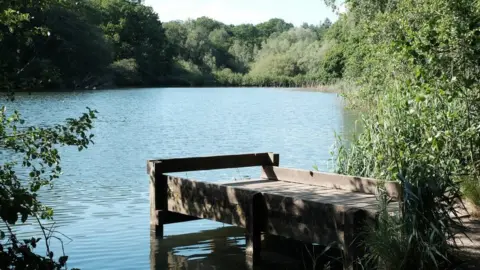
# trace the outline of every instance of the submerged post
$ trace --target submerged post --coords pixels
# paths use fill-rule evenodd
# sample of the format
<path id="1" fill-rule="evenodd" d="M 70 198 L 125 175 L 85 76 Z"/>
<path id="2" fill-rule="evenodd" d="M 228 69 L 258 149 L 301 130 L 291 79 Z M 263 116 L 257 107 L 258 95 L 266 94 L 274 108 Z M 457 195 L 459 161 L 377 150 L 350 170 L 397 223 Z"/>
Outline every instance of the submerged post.
<path id="1" fill-rule="evenodd" d="M 246 261 L 247 269 L 253 269 L 254 266 L 259 264 L 261 259 L 260 253 L 261 251 L 261 232 L 265 223 L 265 207 L 263 195 L 260 193 L 255 193 L 248 201 L 248 214 L 246 217 Z"/>
<path id="2" fill-rule="evenodd" d="M 155 161 L 149 161 L 147 165 L 148 171 L 150 178 L 149 190 L 150 198 L 150 223 L 151 233 L 158 237 L 163 237 L 163 229 L 164 221 L 167 209 L 167 184 L 166 177 L 163 173 L 161 166 L 161 162 Z"/>

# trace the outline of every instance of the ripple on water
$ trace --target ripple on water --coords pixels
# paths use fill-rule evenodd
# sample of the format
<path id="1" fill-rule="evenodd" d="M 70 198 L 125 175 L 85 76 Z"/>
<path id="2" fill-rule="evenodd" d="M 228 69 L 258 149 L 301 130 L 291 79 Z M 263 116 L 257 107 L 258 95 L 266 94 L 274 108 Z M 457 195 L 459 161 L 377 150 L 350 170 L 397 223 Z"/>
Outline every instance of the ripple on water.
<path id="1" fill-rule="evenodd" d="M 224 232 L 221 224 L 208 221 L 198 221 L 167 225 L 165 231 L 167 237 L 163 244 L 150 240 L 149 225 L 148 177 L 146 173 L 146 160 L 157 157 L 176 157 L 270 151 L 280 152 L 282 166 L 310 169 L 317 163 L 325 171 L 335 131 L 341 133 L 353 123 L 351 114 L 345 113 L 335 94 L 288 91 L 255 88 L 175 89 L 164 88 L 90 91 L 70 93 L 34 93 L 30 95 L 18 94 L 14 109 L 19 109 L 30 124 L 49 124 L 80 115 L 87 106 L 99 110 L 99 118 L 95 124 L 95 145 L 80 153 L 72 149 L 61 149 L 64 174 L 52 190 L 45 190 L 41 195 L 42 200 L 55 209 L 55 226 L 73 241 L 66 239 L 65 248 L 69 256 L 69 266 L 84 269 L 150 269 L 150 246 L 157 247 L 159 269 L 176 268 L 187 263 L 190 269 L 242 269 L 244 238 L 230 231 Z M 239 179 L 245 176 L 258 177 L 259 168 L 185 173 L 177 175 L 212 181 Z M 33 226 L 20 226 L 15 228 L 25 236 L 38 235 L 39 231 Z M 184 234 L 188 234 L 189 239 L 179 238 L 172 243 L 167 240 Z M 52 243 L 58 249 L 59 243 Z"/>

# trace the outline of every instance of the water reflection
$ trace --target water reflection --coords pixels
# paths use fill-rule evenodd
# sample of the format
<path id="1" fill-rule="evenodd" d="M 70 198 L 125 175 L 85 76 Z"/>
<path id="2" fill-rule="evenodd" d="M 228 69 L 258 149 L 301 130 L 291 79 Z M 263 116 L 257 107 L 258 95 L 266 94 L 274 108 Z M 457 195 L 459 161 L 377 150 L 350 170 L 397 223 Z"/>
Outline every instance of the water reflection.
<path id="1" fill-rule="evenodd" d="M 246 266 L 244 229 L 232 226 L 221 227 L 221 228 L 180 235 L 168 236 L 162 239 L 158 238 L 153 232 L 150 236 L 150 270 L 177 269 L 187 270 L 214 269 L 243 270 L 250 269 Z M 307 269 L 324 269 L 328 265 L 329 269 L 341 269 L 341 252 L 333 248 L 325 252 L 326 247 L 308 244 L 280 237 L 262 235 L 262 260 L 260 265 L 253 268 L 258 270 L 277 269 L 302 270 Z"/>
<path id="2" fill-rule="evenodd" d="M 150 256 L 151 260 L 151 270 L 176 269 L 245 269 L 244 264 L 244 253 L 245 243 L 243 235 L 243 229 L 231 226 L 211 230 L 181 235 L 168 236 L 163 239 L 156 238 L 155 234 L 151 234 L 151 252 Z"/>

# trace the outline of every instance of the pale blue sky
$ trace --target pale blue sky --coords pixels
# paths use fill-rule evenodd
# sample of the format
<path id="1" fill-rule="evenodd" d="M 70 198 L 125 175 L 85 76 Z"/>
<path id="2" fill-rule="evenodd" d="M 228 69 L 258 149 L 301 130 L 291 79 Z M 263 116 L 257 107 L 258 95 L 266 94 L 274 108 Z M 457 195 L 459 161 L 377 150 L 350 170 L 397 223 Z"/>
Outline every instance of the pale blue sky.
<path id="1" fill-rule="evenodd" d="M 329 7 L 324 6 L 323 0 L 145 0 L 145 4 L 153 7 L 158 14 L 162 22 L 174 20 L 183 20 L 192 19 L 203 16 L 207 16 L 228 24 L 255 23 L 263 22 L 275 17 L 281 18 L 298 26 L 305 22 L 312 24 L 317 24 L 322 21 L 327 17 L 334 21 L 336 16 Z"/>

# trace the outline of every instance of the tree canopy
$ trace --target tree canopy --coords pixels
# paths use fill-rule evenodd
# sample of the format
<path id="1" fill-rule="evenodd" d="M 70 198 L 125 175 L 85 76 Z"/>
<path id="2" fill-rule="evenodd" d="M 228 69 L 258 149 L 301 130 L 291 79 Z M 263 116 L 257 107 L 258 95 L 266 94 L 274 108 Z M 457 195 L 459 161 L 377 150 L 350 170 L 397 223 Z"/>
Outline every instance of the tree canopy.
<path id="1" fill-rule="evenodd" d="M 301 83 L 304 75 L 319 82 L 326 82 L 330 77 L 321 73 L 323 53 L 317 53 L 318 49 L 324 48 L 322 41 L 331 23 L 328 19 L 318 25 L 305 25 L 297 27 L 277 17 L 259 24 L 228 25 L 207 17 L 201 17 L 194 20 L 163 22 L 151 8 L 133 1 L 121 0 L 84 0 L 76 1 L 42 0 L 24 2 L 14 1 L 2 4 L 2 20 L 0 24 L 0 53 L 5 56 L 0 61 L 2 68 L 1 80 L 3 88 L 18 89 L 80 89 L 89 88 L 158 85 L 229 85 L 235 81 L 223 75 L 239 78 L 233 85 L 282 84 L 285 79 L 294 84 Z M 299 59 L 299 54 L 303 49 L 308 56 Z M 19 29 L 28 29 L 28 31 L 16 31 Z M 309 38 L 296 36 L 304 34 Z M 16 14 L 18 10 L 26 13 Z"/>

